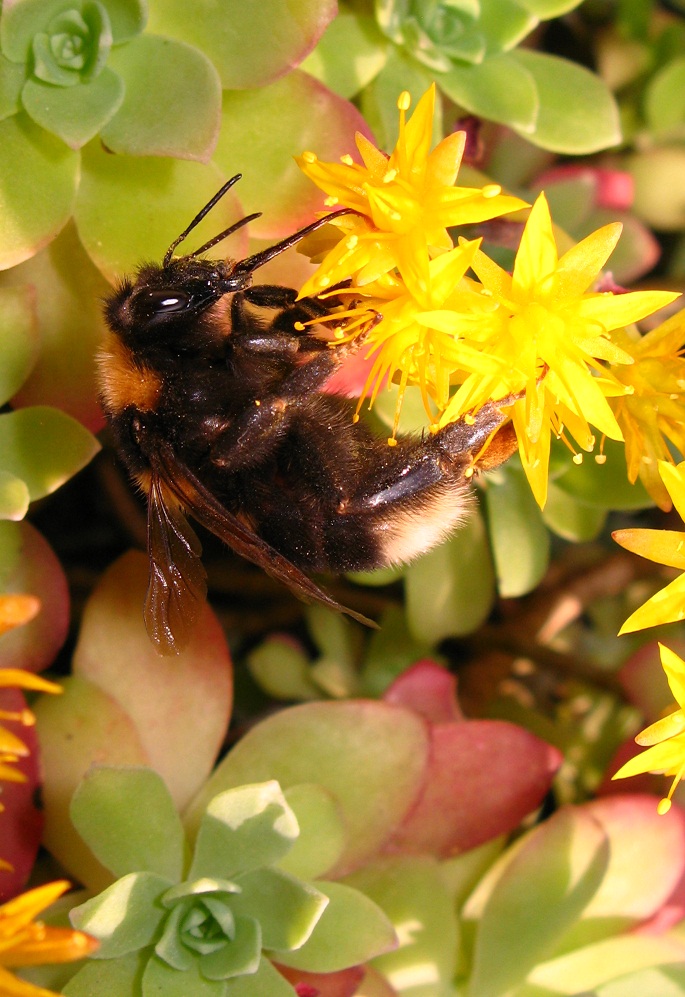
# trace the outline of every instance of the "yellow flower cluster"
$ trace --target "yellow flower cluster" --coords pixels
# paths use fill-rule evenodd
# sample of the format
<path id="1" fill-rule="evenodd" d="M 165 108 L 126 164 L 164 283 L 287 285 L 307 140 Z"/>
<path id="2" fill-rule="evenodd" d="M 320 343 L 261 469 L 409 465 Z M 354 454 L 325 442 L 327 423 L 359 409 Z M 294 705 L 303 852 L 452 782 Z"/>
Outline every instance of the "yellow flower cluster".
<path id="1" fill-rule="evenodd" d="M 551 436 L 572 437 L 581 450 L 593 451 L 595 431 L 617 440 L 630 439 L 630 472 L 656 488 L 655 476 L 632 458 L 649 430 L 652 453 L 663 455 L 663 435 L 673 434 L 674 417 L 655 417 L 648 431 L 635 416 L 636 407 L 654 405 L 654 394 L 668 390 L 645 367 L 655 354 L 679 376 L 676 336 L 654 337 L 645 355 L 622 330 L 677 298 L 674 292 L 651 291 L 616 294 L 592 289 L 620 235 L 620 224 L 604 226 L 559 258 L 546 198 L 542 194 L 530 211 L 511 275 L 484 254 L 479 240 L 452 240 L 449 229 L 520 211 L 527 205 L 491 184 L 478 189 L 455 186 L 466 139 L 462 132 L 449 135 L 430 151 L 436 88 L 428 89 L 408 122 L 409 94 L 399 97 L 400 123 L 398 143 L 389 158 L 360 135 L 356 141 L 362 164 L 345 155 L 341 163 L 321 163 L 311 151 L 299 158 L 300 167 L 328 196 L 326 205 L 353 211 L 331 220 L 328 245 L 317 270 L 300 292 L 304 295 L 334 293 L 349 298 L 349 306 L 339 312 L 341 338 L 363 337 L 372 363 L 364 392 L 373 401 L 382 383 L 395 380 L 400 386 L 395 431 L 405 386 L 419 385 L 433 429 L 477 410 L 492 399 L 515 398 L 511 412 L 524 468 L 538 503 L 545 505 Z M 632 394 L 636 404 L 616 405 Z M 638 367 L 633 378 L 618 371 Z M 681 390 L 677 404 L 685 416 Z"/>

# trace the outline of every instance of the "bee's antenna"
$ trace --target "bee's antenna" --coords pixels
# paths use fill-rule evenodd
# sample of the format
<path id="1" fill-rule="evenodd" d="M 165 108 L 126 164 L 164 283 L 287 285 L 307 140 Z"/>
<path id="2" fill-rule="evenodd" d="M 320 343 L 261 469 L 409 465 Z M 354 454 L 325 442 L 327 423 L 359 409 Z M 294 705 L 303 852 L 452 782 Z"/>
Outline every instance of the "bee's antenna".
<path id="1" fill-rule="evenodd" d="M 353 213 L 352 209 L 347 208 L 331 213 L 319 219 L 278 243 L 237 263 L 231 272 L 231 280 L 237 275 L 247 275 L 265 264 L 278 255 L 295 245 L 306 236 L 316 231 L 337 217 L 344 214 Z"/>
<path id="2" fill-rule="evenodd" d="M 233 186 L 241 179 L 242 174 L 237 174 L 227 181 L 195 217 L 182 233 L 176 238 L 167 251 L 163 260 L 163 266 L 167 267 L 175 250 L 227 192 Z M 190 255 L 195 256 L 209 248 L 245 224 L 254 219 L 258 215 L 251 215 L 232 226 L 200 249 Z"/>
<path id="3" fill-rule="evenodd" d="M 257 218 L 261 217 L 262 212 L 256 212 L 245 217 L 228 228 L 210 240 L 198 249 L 189 254 L 187 258 L 193 258 L 198 256 L 229 236 L 234 232 Z"/>

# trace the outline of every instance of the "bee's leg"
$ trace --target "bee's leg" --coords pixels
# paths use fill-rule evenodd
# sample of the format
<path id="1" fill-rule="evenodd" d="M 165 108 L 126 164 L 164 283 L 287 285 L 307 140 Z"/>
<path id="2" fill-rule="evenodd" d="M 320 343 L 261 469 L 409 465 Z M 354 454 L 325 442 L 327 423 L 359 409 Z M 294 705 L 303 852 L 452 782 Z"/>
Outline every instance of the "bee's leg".
<path id="1" fill-rule="evenodd" d="M 291 356 L 299 352 L 303 353 L 320 352 L 329 349 L 327 341 L 311 334 L 310 328 L 306 323 L 327 317 L 330 312 L 328 307 L 316 299 L 306 297 L 297 302 L 297 293 L 294 289 L 275 285 L 257 285 L 234 295 L 231 304 L 231 327 L 242 348 L 279 355 Z M 254 309 L 281 309 L 266 326 L 254 320 L 255 313 Z"/>

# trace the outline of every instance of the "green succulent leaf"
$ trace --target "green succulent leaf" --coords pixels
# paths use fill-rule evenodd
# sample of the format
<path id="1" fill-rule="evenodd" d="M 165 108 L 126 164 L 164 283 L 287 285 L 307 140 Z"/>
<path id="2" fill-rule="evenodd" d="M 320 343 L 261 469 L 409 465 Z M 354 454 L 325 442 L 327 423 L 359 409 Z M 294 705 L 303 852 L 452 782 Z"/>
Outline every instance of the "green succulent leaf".
<path id="1" fill-rule="evenodd" d="M 576 921 L 599 887 L 606 872 L 609 856 L 608 840 L 599 823 L 579 809 L 562 810 L 524 839 L 515 850 L 506 853 L 485 878 L 467 903 L 464 913 L 466 919 L 479 916 L 469 993 L 473 997 L 496 997 L 520 984 L 534 967 L 554 950 L 555 944 Z M 517 932 L 511 933 L 511 923 L 517 923 Z M 527 911 L 524 919 L 520 917 L 521 910 Z"/>
<path id="2" fill-rule="evenodd" d="M 33 289 L 26 285 L 14 287 L 0 287 L 0 405 L 5 404 L 19 389 L 27 378 L 37 359 L 39 346 Z"/>
<path id="3" fill-rule="evenodd" d="M 106 153 L 96 140 L 82 150 L 82 177 L 75 214 L 79 236 L 88 255 L 105 276 L 112 281 L 133 270 L 144 260 L 161 260 L 168 246 L 219 188 L 226 178 L 215 166 L 161 157 L 112 156 Z M 242 216 L 241 208 L 235 197 L 229 192 L 194 232 L 183 247 L 188 253 Z M 246 234 L 242 231 L 221 245 L 221 255 L 245 256 Z"/>
<path id="4" fill-rule="evenodd" d="M 517 58 L 514 53 L 502 53 L 485 59 L 482 63 L 469 66 L 455 65 L 447 72 L 440 74 L 437 80 L 439 86 L 451 99 L 471 113 L 490 120 L 506 124 L 534 140 L 533 135 L 536 131 L 540 101 L 540 96 L 533 74 Z"/>
<path id="5" fill-rule="evenodd" d="M 358 890 L 344 884 L 335 882 L 317 882 L 317 886 L 329 901 L 315 929 L 307 941 L 293 952 L 284 954 L 278 953 L 277 959 L 285 965 L 313 972 L 329 973 L 362 963 L 396 947 L 397 939 L 392 923 L 378 905 Z"/>
<path id="6" fill-rule="evenodd" d="M 416 979 L 417 985 L 411 989 L 412 997 L 442 997 L 452 993 L 459 945 L 459 927 L 454 902 L 437 861 L 429 856 L 402 856 L 378 860 L 348 877 L 346 882 L 360 890 L 380 907 L 402 935 L 401 945 L 374 959 L 373 964 L 399 992 L 407 979 Z M 413 926 L 408 933 L 401 930 L 407 925 Z"/>
<path id="7" fill-rule="evenodd" d="M 514 598 L 530 592 L 539 582 L 547 569 L 550 553 L 550 538 L 539 509 L 528 484 L 521 472 L 510 466 L 488 477 L 485 492 L 485 502 L 490 538 L 499 594 L 505 598 Z"/>
<path id="8" fill-rule="evenodd" d="M 100 960 L 90 960 L 62 987 L 61 992 L 66 997 L 122 997 L 135 997 L 140 993 L 139 983 L 150 953 L 149 952 L 135 953 L 114 959 Z"/>
<path id="9" fill-rule="evenodd" d="M 594 459 L 592 454 L 587 455 L 581 464 L 574 464 L 563 445 L 554 440 L 552 448 L 563 462 L 566 471 L 554 477 L 555 486 L 564 493 L 596 509 L 605 510 L 637 510 L 652 507 L 655 503 L 648 494 L 639 479 L 632 485 L 628 479 L 624 444 L 606 439 L 604 446 L 605 462 L 599 463 Z"/>
<path id="10" fill-rule="evenodd" d="M 391 150 L 398 138 L 398 124 L 397 101 L 399 94 L 406 90 L 410 93 L 413 107 L 435 79 L 428 69 L 408 56 L 400 49 L 391 45 L 384 66 L 371 82 L 360 94 L 360 109 L 374 134 L 379 148 Z M 436 110 L 433 138 L 436 143 L 442 137 L 442 123 L 440 109 L 440 102 L 436 102 Z"/>
<path id="11" fill-rule="evenodd" d="M 98 938 L 101 943 L 96 955 L 97 959 L 111 959 L 137 951 L 153 943 L 160 927 L 167 914 L 160 902 L 160 897 L 171 886 L 167 879 L 149 871 L 130 874 L 118 880 L 97 896 L 74 908 L 69 915 L 73 926 Z"/>
<path id="12" fill-rule="evenodd" d="M 21 112 L 0 122 L 0 201 L 3 205 L 3 222 L 0 232 L 0 269 L 9 268 L 29 258 L 52 239 L 66 223 L 73 210 L 78 185 L 79 169 L 79 155 L 56 138 L 34 124 L 26 114 Z"/>
<path id="13" fill-rule="evenodd" d="M 479 17 L 477 26 L 486 38 L 488 55 L 510 50 L 517 45 L 537 26 L 538 18 L 528 5 L 515 0 L 481 0 Z"/>
<path id="14" fill-rule="evenodd" d="M 422 784 L 427 760 L 428 742 L 425 724 L 419 717 L 407 710 L 366 700 L 305 704 L 280 712 L 252 728 L 234 747 L 216 769 L 186 815 L 184 822 L 188 834 L 192 835 L 209 800 L 221 789 L 262 779 L 277 778 L 282 788 L 314 782 L 326 789 L 336 801 L 350 836 L 340 865 L 358 863 L 377 851 L 388 836 L 389 830 L 402 819 Z"/>
<path id="15" fill-rule="evenodd" d="M 21 108 L 21 94 L 27 75 L 26 67 L 12 62 L 0 54 L 0 121 L 9 116 L 16 114 Z"/>
<path id="16" fill-rule="evenodd" d="M 24 481 L 8 472 L 0 469 L 0 520 L 21 521 L 27 513 L 30 502 L 30 496 L 29 491 Z"/>
<path id="17" fill-rule="evenodd" d="M 312 680 L 310 672 L 310 659 L 301 647 L 294 645 L 292 641 L 277 635 L 268 637 L 248 654 L 247 663 L 250 673 L 254 679 L 267 694 L 277 699 L 297 701 L 315 700 L 321 698 L 321 690 Z"/>
<path id="18" fill-rule="evenodd" d="M 125 95 L 119 111 L 101 130 L 101 137 L 107 148 L 116 153 L 138 156 L 167 156 L 206 162 L 213 152 L 220 126 L 221 86 L 218 75 L 208 58 L 196 49 L 182 42 L 145 34 L 113 52 L 109 64 L 126 82 Z"/>
<path id="19" fill-rule="evenodd" d="M 608 510 L 586 504 L 563 490 L 550 481 L 548 488 L 547 500 L 542 516 L 545 523 L 553 532 L 564 539 L 574 542 L 587 542 L 596 538 L 602 530 L 608 515 Z"/>
<path id="20" fill-rule="evenodd" d="M 251 226 L 251 232 L 258 238 L 280 238 L 309 222 L 314 211 L 324 208 L 321 193 L 300 171 L 292 157 L 312 148 L 322 160 L 335 159 L 354 148 L 354 135 L 357 130 L 369 135 L 367 126 L 356 108 L 329 91 L 305 73 L 295 71 L 264 88 L 224 93 L 222 126 L 213 161 L 229 176 L 239 172 L 243 174 L 239 194 L 246 212 L 261 211 L 263 216 Z"/>
<path id="21" fill-rule="evenodd" d="M 25 63 L 32 57 L 35 36 L 55 33 L 57 48 L 62 40 L 59 36 L 66 31 L 69 42 L 69 25 L 65 18 L 70 19 L 72 32 L 77 36 L 85 31 L 85 52 L 92 57 L 93 48 L 100 49 L 100 33 L 106 32 L 114 46 L 128 40 L 143 30 L 146 18 L 146 6 L 144 0 L 104 0 L 97 2 L 86 0 L 21 0 L 5 4 L 0 21 L 0 45 L 6 57 L 17 63 Z"/>
<path id="22" fill-rule="evenodd" d="M 232 898 L 232 909 L 236 915 L 255 919 L 261 927 L 263 947 L 281 953 L 300 948 L 312 934 L 329 901 L 323 893 L 310 884 L 304 883 L 277 869 L 262 868 L 236 877 L 236 881 L 243 891 Z"/>
<path id="23" fill-rule="evenodd" d="M 316 47 L 300 65 L 300 69 L 315 77 L 336 93 L 349 99 L 370 83 L 385 63 L 387 42 L 379 30 L 374 17 L 363 12 L 356 12 L 340 2 L 337 16 L 329 25 Z"/>
<path id="24" fill-rule="evenodd" d="M 188 874 L 190 879 L 220 875 L 225 878 L 273 864 L 289 852 L 299 833 L 297 821 L 276 780 L 227 790 L 211 800 L 201 821 L 191 868 Z"/>
<path id="25" fill-rule="evenodd" d="M 685 56 L 672 60 L 657 72 L 646 87 L 644 99 L 645 114 L 650 131 L 660 137 L 681 137 L 685 126 Z"/>
<path id="26" fill-rule="evenodd" d="M 50 245 L 23 263 L 0 274 L 0 302 L 3 294 L 20 292 L 30 285 L 35 289 L 35 309 L 41 334 L 40 353 L 29 377 L 13 395 L 13 406 L 18 407 L 47 403 L 66 412 L 93 431 L 101 428 L 103 418 L 98 396 L 93 358 L 101 343 L 104 332 L 102 300 L 111 289 L 86 254 L 78 238 L 73 223 L 69 223 Z"/>
<path id="27" fill-rule="evenodd" d="M 285 793 L 286 800 L 295 813 L 300 832 L 292 848 L 278 863 L 278 867 L 293 876 L 308 880 L 321 877 L 336 865 L 342 855 L 347 839 L 346 829 L 335 801 L 329 792 L 317 784 L 309 783 L 291 787 Z"/>
<path id="28" fill-rule="evenodd" d="M 206 977 L 213 980 L 223 980 L 231 977 L 255 974 L 261 961 L 262 937 L 260 924 L 251 918 L 237 916 L 235 920 L 235 935 L 221 948 L 200 957 L 201 972 Z"/>
<path id="29" fill-rule="evenodd" d="M 405 573 L 406 609 L 409 628 L 414 640 L 435 644 L 447 636 L 458 636 L 472 632 L 480 626 L 490 612 L 495 596 L 495 579 L 485 526 L 482 517 L 475 511 L 451 538 L 410 564 Z"/>
<path id="30" fill-rule="evenodd" d="M 643 970 L 623 976 L 618 979 L 597 988 L 596 993 L 598 997 L 633 997 L 637 994 L 657 994 L 661 997 L 680 997 L 685 990 L 685 966 L 670 965 L 657 968 L 653 966 Z"/>
<path id="31" fill-rule="evenodd" d="M 76 421 L 58 410 L 43 406 L 36 406 L 0 415 L 0 467 L 24 481 L 27 486 L 32 501 L 52 493 L 89 462 L 99 449 L 99 445 L 93 436 Z"/>
<path id="32" fill-rule="evenodd" d="M 160 776 L 150 769 L 102 767 L 89 770 L 73 796 L 70 811 L 72 822 L 98 859 L 118 877 L 137 871 L 148 871 L 173 881 L 182 875 L 185 840 L 181 823 L 168 790 Z"/>
<path id="33" fill-rule="evenodd" d="M 193 961 L 187 970 L 183 971 L 176 970 L 157 957 L 153 955 L 146 965 L 139 991 L 142 997 L 191 997 L 224 997 L 228 993 L 226 981 L 221 980 L 211 980 L 203 976 L 197 962 Z M 254 980 L 253 976 L 248 978 Z"/>
<path id="34" fill-rule="evenodd" d="M 577 155 L 591 153 L 617 145 L 622 139 L 617 105 L 606 85 L 600 78 L 585 68 L 566 60 L 540 52 L 518 49 L 509 56 L 517 65 L 529 73 L 535 84 L 540 104 L 534 131 L 529 137 L 537 146 L 557 152 Z M 569 103 L 569 94 L 573 94 L 573 101 Z"/>
<path id="35" fill-rule="evenodd" d="M 566 13 L 574 9 L 579 6 L 581 0 L 516 0 L 520 5 L 541 20 L 548 20 Z"/>
<path id="36" fill-rule="evenodd" d="M 210 59 L 220 73 L 223 89 L 242 89 L 259 87 L 274 81 L 298 64 L 313 47 L 336 12 L 334 0 L 291 0 L 286 5 L 279 0 L 262 0 L 258 3 L 245 4 L 242 0 L 218 0 L 211 4 L 195 5 L 192 17 L 188 17 L 188 7 L 185 0 L 157 0 L 151 4 L 149 30 L 169 37 L 181 39 L 196 47 Z"/>
<path id="37" fill-rule="evenodd" d="M 226 981 L 225 997 L 275 997 L 293 997 L 293 988 L 266 958 L 262 958 L 259 968 L 254 975 L 237 977 Z"/>
<path id="38" fill-rule="evenodd" d="M 62 139 L 71 149 L 79 149 L 93 138 L 117 112 L 124 99 L 124 84 L 120 76 L 106 66 L 101 73 L 91 81 L 75 87 L 56 87 L 38 80 L 28 79 L 22 93 L 23 106 L 35 123 Z"/>

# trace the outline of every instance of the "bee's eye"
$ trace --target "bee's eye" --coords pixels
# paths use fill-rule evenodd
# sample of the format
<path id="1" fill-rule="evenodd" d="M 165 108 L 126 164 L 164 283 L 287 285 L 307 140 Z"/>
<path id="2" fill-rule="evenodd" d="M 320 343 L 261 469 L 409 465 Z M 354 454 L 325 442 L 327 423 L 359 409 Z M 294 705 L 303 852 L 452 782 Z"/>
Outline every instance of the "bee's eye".
<path id="1" fill-rule="evenodd" d="M 191 306 L 193 299 L 190 294 L 173 288 L 153 289 L 146 288 L 139 291 L 132 299 L 131 303 L 137 318 L 142 322 L 152 322 L 176 315 L 185 311 Z"/>

